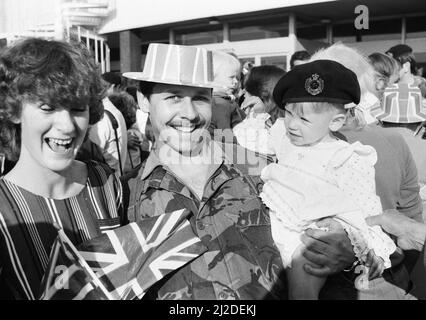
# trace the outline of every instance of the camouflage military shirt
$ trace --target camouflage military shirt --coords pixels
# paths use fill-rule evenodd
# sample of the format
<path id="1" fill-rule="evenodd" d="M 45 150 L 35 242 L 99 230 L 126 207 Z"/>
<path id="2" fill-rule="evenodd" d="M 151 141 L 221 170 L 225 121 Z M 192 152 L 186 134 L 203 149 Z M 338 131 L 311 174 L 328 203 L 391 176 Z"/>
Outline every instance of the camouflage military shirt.
<path id="1" fill-rule="evenodd" d="M 258 299 L 284 299 L 287 293 L 281 257 L 273 242 L 268 211 L 262 204 L 258 197 L 258 187 L 262 185 L 259 178 L 245 175 L 234 165 L 225 160 L 220 164 L 205 186 L 203 196 L 201 200 L 171 172 L 161 164 L 155 153 L 151 153 L 137 176 L 131 191 L 137 193 L 135 200 L 129 207 L 129 221 L 139 221 L 147 217 L 188 207 L 192 213 L 190 221 L 194 231 L 206 246 L 208 251 L 157 285 L 154 290 L 154 297 L 160 299 L 204 299 L 209 300 Z M 132 216 L 132 206 L 137 206 L 139 212 Z"/>

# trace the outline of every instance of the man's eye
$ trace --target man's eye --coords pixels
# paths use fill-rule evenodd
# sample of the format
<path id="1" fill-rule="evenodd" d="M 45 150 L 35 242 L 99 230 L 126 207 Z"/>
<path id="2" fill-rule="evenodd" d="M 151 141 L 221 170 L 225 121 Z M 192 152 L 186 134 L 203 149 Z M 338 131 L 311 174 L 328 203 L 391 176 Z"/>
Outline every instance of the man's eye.
<path id="1" fill-rule="evenodd" d="M 197 101 L 210 102 L 210 98 L 205 96 L 197 96 L 193 98 L 195 99 L 193 100 Z"/>
<path id="2" fill-rule="evenodd" d="M 170 100 L 171 101 L 176 102 L 180 101 L 181 97 L 176 95 L 172 95 L 167 97 L 166 96 L 166 100 Z"/>

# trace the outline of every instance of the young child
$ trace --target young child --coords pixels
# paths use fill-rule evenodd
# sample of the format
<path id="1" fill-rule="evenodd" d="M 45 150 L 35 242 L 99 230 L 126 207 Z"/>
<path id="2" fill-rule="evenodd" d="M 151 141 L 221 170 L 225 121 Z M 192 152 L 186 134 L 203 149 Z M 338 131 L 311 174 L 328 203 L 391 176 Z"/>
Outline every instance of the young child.
<path id="1" fill-rule="evenodd" d="M 366 226 L 365 217 L 382 213 L 380 201 L 375 192 L 374 165 L 377 159 L 375 149 L 357 142 L 352 144 L 336 139 L 332 134 L 345 124 L 347 116 L 352 111 L 345 109 L 345 105 L 352 103 L 358 104 L 360 99 L 360 88 L 356 75 L 339 63 L 327 60 L 318 60 L 297 67 L 282 77 L 274 89 L 274 99 L 279 107 L 285 108 L 285 117 L 278 119 L 270 130 L 269 147 L 276 156 L 278 162 L 269 165 L 263 169 L 261 176 L 265 183 L 261 195 L 263 202 L 269 207 L 271 220 L 273 238 L 280 251 L 289 281 L 289 298 L 294 299 L 317 299 L 320 291 L 326 279 L 313 276 L 304 271 L 303 266 L 308 261 L 302 255 L 303 246 L 300 237 L 303 231 L 309 228 L 318 228 L 314 222 L 326 217 L 333 217 L 342 225 L 353 245 L 354 252 L 359 262 L 365 266 L 370 278 L 381 275 L 384 269 L 390 267 L 389 257 L 396 249 L 395 243 L 379 228 Z"/>
<path id="2" fill-rule="evenodd" d="M 240 79 L 241 65 L 238 59 L 227 53 L 219 51 L 213 51 L 213 66 L 215 87 L 213 89 L 213 104 L 211 124 L 209 130 L 213 135 L 213 130 L 218 129 L 222 130 L 231 129 L 237 124 L 241 122 L 245 117 L 244 113 L 239 108 L 237 101 L 237 96 L 240 86 Z"/>

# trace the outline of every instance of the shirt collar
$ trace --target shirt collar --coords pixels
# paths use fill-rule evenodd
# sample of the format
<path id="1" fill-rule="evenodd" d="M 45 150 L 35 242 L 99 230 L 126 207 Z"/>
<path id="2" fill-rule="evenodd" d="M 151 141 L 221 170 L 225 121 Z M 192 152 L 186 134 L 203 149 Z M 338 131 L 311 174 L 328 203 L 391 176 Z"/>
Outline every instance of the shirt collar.
<path id="1" fill-rule="evenodd" d="M 224 148 L 221 144 L 213 140 L 212 140 L 209 145 L 210 151 L 212 155 L 211 157 L 215 165 L 214 172 L 223 164 L 231 164 L 231 162 L 226 155 Z M 141 178 L 143 181 L 153 172 L 155 168 L 159 166 L 166 167 L 160 160 L 157 154 L 152 150 L 149 155 L 146 161 Z"/>

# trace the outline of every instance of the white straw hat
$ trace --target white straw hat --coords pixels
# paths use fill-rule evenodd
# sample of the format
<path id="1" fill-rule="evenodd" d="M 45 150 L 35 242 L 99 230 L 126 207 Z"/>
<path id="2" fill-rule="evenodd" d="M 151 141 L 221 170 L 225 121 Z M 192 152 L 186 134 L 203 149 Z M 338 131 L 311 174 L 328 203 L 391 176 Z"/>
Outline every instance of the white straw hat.
<path id="1" fill-rule="evenodd" d="M 143 72 L 132 72 L 124 73 L 123 76 L 134 80 L 146 81 L 160 83 L 212 88 L 214 87 L 213 78 L 213 67 L 212 52 L 206 49 L 191 46 L 187 46 L 164 44 L 153 43 L 149 45 L 147 55 L 144 66 Z"/>

